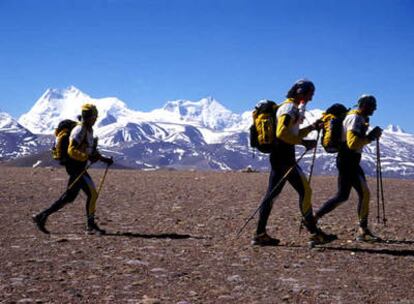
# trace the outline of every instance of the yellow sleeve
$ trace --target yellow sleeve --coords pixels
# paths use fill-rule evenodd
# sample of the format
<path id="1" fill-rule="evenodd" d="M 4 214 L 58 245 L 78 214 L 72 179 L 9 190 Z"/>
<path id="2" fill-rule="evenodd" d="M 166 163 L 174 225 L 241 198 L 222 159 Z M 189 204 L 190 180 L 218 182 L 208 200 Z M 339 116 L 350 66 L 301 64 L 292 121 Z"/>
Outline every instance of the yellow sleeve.
<path id="1" fill-rule="evenodd" d="M 359 137 L 356 133 L 351 130 L 348 130 L 346 134 L 346 140 L 348 148 L 352 150 L 359 150 L 363 148 L 366 145 L 370 143 L 370 140 L 366 137 Z"/>
<path id="2" fill-rule="evenodd" d="M 72 159 L 83 162 L 88 160 L 88 156 L 86 153 L 82 152 L 78 149 L 78 145 L 77 142 L 71 139 L 69 143 L 68 152 L 68 154 Z"/>
<path id="3" fill-rule="evenodd" d="M 292 132 L 292 124 L 293 124 L 292 120 L 289 115 L 283 115 L 278 118 L 276 134 L 277 138 L 278 138 L 287 143 L 292 145 L 301 144 L 303 138 L 299 136 L 301 135 L 297 135 Z"/>

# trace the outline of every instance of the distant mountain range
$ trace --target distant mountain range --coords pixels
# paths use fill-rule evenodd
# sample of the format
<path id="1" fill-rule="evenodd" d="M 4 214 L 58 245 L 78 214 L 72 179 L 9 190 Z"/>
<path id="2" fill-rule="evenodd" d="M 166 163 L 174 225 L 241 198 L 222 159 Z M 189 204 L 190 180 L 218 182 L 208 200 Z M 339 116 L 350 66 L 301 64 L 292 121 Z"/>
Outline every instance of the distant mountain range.
<path id="1" fill-rule="evenodd" d="M 33 165 L 48 166 L 54 164 L 47 152 L 52 145 L 54 129 L 61 120 L 69 118 L 74 120 L 80 113 L 81 104 L 92 103 L 98 106 L 99 117 L 95 127 L 95 135 L 99 137 L 99 148 L 106 154 L 114 156 L 117 164 L 122 167 L 150 170 L 162 168 L 209 170 L 239 170 L 250 166 L 256 170 L 268 170 L 268 156 L 253 150 L 249 147 L 249 135 L 248 130 L 252 121 L 251 112 L 237 114 L 227 109 L 212 97 L 207 97 L 195 102 L 186 100 L 169 101 L 161 108 L 146 113 L 129 109 L 125 103 L 114 97 L 94 99 L 73 86 L 66 89 L 48 89 L 35 103 L 29 112 L 22 115 L 17 121 L 6 113 L 0 113 L 0 159 L 4 162 L 9 161 L 14 165 Z M 381 139 L 383 177 L 414 178 L 414 135 L 406 133 L 397 126 L 390 125 L 385 130 Z M 316 174 L 330 175 L 335 172 L 335 156 L 324 152 L 319 146 L 314 169 Z M 368 175 L 375 175 L 376 161 L 375 145 L 368 145 L 363 156 L 363 165 Z M 319 118 L 323 110 L 313 110 L 306 113 L 306 123 L 310 123 Z M 308 170 L 312 156 L 310 151 L 301 162 L 302 169 Z"/>

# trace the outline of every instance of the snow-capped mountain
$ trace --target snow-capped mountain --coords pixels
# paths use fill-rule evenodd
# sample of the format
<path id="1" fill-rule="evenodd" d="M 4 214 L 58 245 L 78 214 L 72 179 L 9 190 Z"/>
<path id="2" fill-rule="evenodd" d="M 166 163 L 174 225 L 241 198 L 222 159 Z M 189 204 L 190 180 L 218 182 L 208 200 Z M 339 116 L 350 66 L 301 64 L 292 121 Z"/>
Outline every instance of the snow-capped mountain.
<path id="1" fill-rule="evenodd" d="M 116 98 L 112 97 L 97 99 L 92 98 L 75 87 L 73 86 L 66 89 L 48 89 L 35 103 L 28 113 L 22 115 L 18 121 L 34 134 L 53 134 L 54 130 L 60 121 L 64 119 L 70 119 L 77 120 L 82 105 L 86 103 L 96 104 L 100 113 L 96 126 L 101 127 L 118 122 L 123 120 L 140 119 L 140 112 L 129 110 L 123 102 Z"/>
<path id="2" fill-rule="evenodd" d="M 149 141 L 170 140 L 171 133 L 181 133 L 185 124 L 198 128 L 207 142 L 212 143 L 220 142 L 223 137 L 229 135 L 228 130 L 235 131 L 241 128 L 243 117 L 228 110 L 211 97 L 202 99 L 197 102 L 181 100 L 167 102 L 163 108 L 154 110 L 150 112 L 142 112 L 129 109 L 125 103 L 114 97 L 97 99 L 93 98 L 72 86 L 66 89 L 49 89 L 39 98 L 31 109 L 20 117 L 19 122 L 35 134 L 53 134 L 54 130 L 59 122 L 64 119 L 71 119 L 76 120 L 80 112 L 81 106 L 86 103 L 91 103 L 97 106 L 99 114 L 95 129 L 96 134 L 108 144 L 117 145 L 136 139 L 144 139 Z"/>
<path id="3" fill-rule="evenodd" d="M 75 120 L 80 113 L 81 106 L 86 103 L 91 103 L 97 105 L 99 112 L 99 116 L 95 127 L 99 128 L 119 122 L 124 123 L 145 121 L 155 123 L 172 123 L 181 125 L 186 124 L 208 129 L 220 131 L 233 127 L 239 123 L 240 119 L 240 115 L 233 113 L 224 107 L 211 97 L 204 98 L 196 102 L 184 100 L 170 101 L 166 103 L 164 107 L 146 113 L 132 110 L 127 108 L 126 104 L 114 97 L 95 99 L 84 93 L 72 86 L 66 89 L 48 89 L 36 102 L 29 112 L 20 117 L 19 122 L 32 132 L 36 134 L 52 134 L 55 127 L 61 120 L 69 118 Z"/>
<path id="4" fill-rule="evenodd" d="M 96 134 L 99 138 L 99 145 L 102 151 L 115 156 L 118 163 L 128 167 L 147 169 L 154 169 L 164 167 L 227 170 L 238 170 L 249 166 L 261 170 L 268 170 L 268 156 L 257 152 L 249 147 L 249 135 L 248 131 L 252 121 L 251 112 L 247 111 L 241 114 L 233 113 L 211 97 L 204 98 L 198 101 L 179 100 L 167 102 L 162 108 L 144 112 L 129 109 L 124 102 L 114 97 L 95 99 L 72 86 L 66 89 L 48 89 L 36 102 L 29 112 L 21 116 L 18 123 L 10 118 L 0 118 L 0 126 L 15 126 L 13 127 L 1 127 L 0 136 L 4 137 L 8 129 L 17 129 L 24 133 L 25 142 L 16 138 L 14 147 L 8 142 L 9 150 L 23 151 L 27 154 L 33 154 L 50 147 L 50 136 L 59 122 L 64 119 L 75 119 L 80 113 L 81 104 L 92 103 L 97 106 L 99 113 L 98 120 L 94 128 Z M 397 126 L 391 125 L 384 130 L 381 140 L 381 149 L 383 176 L 414 178 L 413 151 L 414 153 L 414 135 L 406 133 Z M 335 155 L 326 153 L 320 146 L 316 153 L 315 174 L 335 174 Z M 375 145 L 368 145 L 363 156 L 363 165 L 368 175 L 375 175 L 376 157 Z M 312 123 L 321 116 L 322 110 L 307 111 L 304 124 Z M 313 154 L 309 152 L 302 160 L 301 165 L 305 170 L 309 169 Z M 1 152 L 2 158 L 15 158 L 25 153 L 21 152 L 13 154 Z M 38 143 L 37 147 L 30 150 L 23 142 Z M 312 132 L 309 137 L 316 137 L 316 132 Z M 47 134 L 49 142 L 45 145 Z"/>
<path id="5" fill-rule="evenodd" d="M 383 176 L 387 177 L 404 178 L 414 178 L 414 164 L 413 160 L 414 146 L 414 134 L 404 133 L 401 128 L 397 126 L 389 125 L 383 132 L 380 141 L 380 154 Z M 336 154 L 327 154 L 319 144 L 317 151 L 314 172 L 325 174 L 336 174 L 336 169 L 335 160 Z M 375 176 L 376 172 L 377 152 L 375 143 L 371 143 L 364 148 L 361 165 L 364 169 L 367 175 Z M 311 163 L 312 153 L 310 153 L 303 158 L 302 167 L 309 168 Z"/>
<path id="6" fill-rule="evenodd" d="M 194 102 L 185 100 L 169 101 L 162 109 L 158 109 L 151 112 L 152 117 L 157 121 L 167 122 L 183 123 L 219 131 L 231 128 L 239 122 L 240 116 L 227 109 L 211 97 L 204 98 L 197 102 Z"/>
<path id="7" fill-rule="evenodd" d="M 414 164 L 413 158 L 414 152 L 414 134 L 405 133 L 399 126 L 389 125 L 384 131 L 380 141 L 381 161 L 382 168 L 387 177 L 406 177 L 413 178 Z M 370 172 L 374 172 L 376 167 L 376 153 L 375 144 L 370 144 L 365 148 L 365 152 L 363 155 L 363 159 L 365 162 L 365 166 Z"/>
<path id="8" fill-rule="evenodd" d="M 391 124 L 384 130 L 388 132 L 401 133 L 401 134 L 406 133 L 400 126 L 396 125 L 393 125 Z"/>
<path id="9" fill-rule="evenodd" d="M 0 159 L 6 159 L 15 158 L 27 155 L 41 151 L 48 144 L 43 137 L 42 140 L 21 125 L 8 114 L 4 112 L 0 112 Z"/>

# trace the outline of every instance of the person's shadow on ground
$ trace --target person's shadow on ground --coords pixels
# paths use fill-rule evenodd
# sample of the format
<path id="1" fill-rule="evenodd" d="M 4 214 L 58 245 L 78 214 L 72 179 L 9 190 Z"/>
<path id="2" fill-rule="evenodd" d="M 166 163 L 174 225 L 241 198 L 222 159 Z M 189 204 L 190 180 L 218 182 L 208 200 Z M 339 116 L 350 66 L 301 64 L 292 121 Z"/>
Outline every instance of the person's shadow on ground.
<path id="1" fill-rule="evenodd" d="M 397 240 L 383 239 L 381 243 L 388 244 L 395 244 L 410 245 L 414 245 L 414 241 L 412 240 Z"/>
<path id="2" fill-rule="evenodd" d="M 194 236 L 187 234 L 169 233 L 149 234 L 130 232 L 121 232 L 117 231 L 119 232 L 106 232 L 103 236 L 127 237 L 132 238 L 156 239 L 173 239 L 177 240 L 184 239 L 205 239 L 205 237 L 195 236 Z"/>
<path id="3" fill-rule="evenodd" d="M 373 254 L 383 254 L 395 256 L 404 256 L 402 257 L 410 256 L 414 256 L 414 250 L 410 249 L 394 249 L 396 248 L 391 249 L 382 247 L 383 248 L 362 248 L 353 246 L 353 247 L 324 246 L 320 248 L 324 248 L 330 250 L 331 250 L 357 252 Z M 414 240 L 401 240 L 383 239 L 379 240 L 381 241 L 372 242 L 367 244 L 376 245 L 414 245 Z"/>

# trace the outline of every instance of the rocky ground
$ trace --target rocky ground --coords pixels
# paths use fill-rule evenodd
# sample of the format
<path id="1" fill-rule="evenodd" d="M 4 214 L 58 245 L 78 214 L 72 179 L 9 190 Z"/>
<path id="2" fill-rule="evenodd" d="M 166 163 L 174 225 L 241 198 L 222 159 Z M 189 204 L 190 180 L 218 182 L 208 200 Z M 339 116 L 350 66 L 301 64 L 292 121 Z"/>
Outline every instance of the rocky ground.
<path id="1" fill-rule="evenodd" d="M 84 195 L 49 218 L 47 228 L 53 233 L 49 236 L 37 231 L 30 218 L 32 214 L 48 206 L 64 189 L 67 177 L 62 169 L 1 167 L 0 172 L 0 253 L 0 303 L 266 303 L 414 303 L 414 205 L 412 201 L 414 189 L 412 180 L 384 180 L 388 227 L 376 223 L 375 180 L 370 180 L 373 197 L 371 204 L 371 226 L 387 243 L 363 244 L 353 241 L 356 230 L 356 196 L 322 220 L 322 228 L 338 234 L 339 240 L 319 248 L 308 249 L 306 231 L 298 234 L 299 214 L 296 193 L 288 185 L 275 203 L 269 222 L 268 233 L 281 239 L 281 246 L 263 248 L 251 247 L 250 242 L 256 223 L 256 217 L 237 240 L 235 233 L 256 208 L 266 188 L 267 174 L 259 173 L 176 172 L 172 171 L 147 172 L 127 170 L 110 171 L 98 202 L 97 213 L 99 223 L 110 233 L 106 236 L 92 236 L 84 234 Z M 335 179 L 331 177 L 315 177 L 312 182 L 315 207 L 335 192 Z M 91 174 L 98 185 L 104 170 L 91 170 Z"/>

